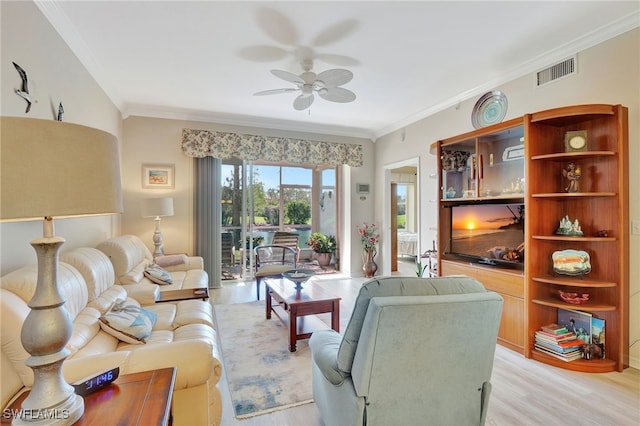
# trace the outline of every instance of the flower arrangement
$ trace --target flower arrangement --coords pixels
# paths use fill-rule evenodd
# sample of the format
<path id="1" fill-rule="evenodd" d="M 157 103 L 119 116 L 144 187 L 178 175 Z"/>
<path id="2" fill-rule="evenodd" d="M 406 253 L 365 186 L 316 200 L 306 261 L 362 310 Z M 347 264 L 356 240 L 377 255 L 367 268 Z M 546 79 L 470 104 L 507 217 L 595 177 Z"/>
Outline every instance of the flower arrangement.
<path id="1" fill-rule="evenodd" d="M 376 250 L 376 246 L 380 238 L 380 235 L 377 231 L 376 225 L 372 224 L 369 224 L 365 222 L 362 226 L 358 226 L 358 231 L 361 237 L 363 248 L 367 252 Z"/>
<path id="2" fill-rule="evenodd" d="M 328 236 L 323 234 L 319 232 L 314 232 L 309 239 L 306 244 L 311 247 L 314 252 L 319 253 L 333 253 L 336 249 L 337 245 L 336 240 L 334 236 Z"/>

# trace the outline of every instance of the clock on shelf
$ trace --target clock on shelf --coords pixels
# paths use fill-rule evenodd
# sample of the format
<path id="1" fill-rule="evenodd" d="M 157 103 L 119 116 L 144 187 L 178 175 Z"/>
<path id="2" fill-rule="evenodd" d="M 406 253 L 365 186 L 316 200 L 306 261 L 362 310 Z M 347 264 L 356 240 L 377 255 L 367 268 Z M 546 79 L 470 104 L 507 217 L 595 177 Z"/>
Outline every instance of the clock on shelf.
<path id="1" fill-rule="evenodd" d="M 581 152 L 587 150 L 587 131 L 569 131 L 565 133 L 565 152 Z"/>
<path id="2" fill-rule="evenodd" d="M 109 385 L 119 377 L 119 367 L 115 367 L 91 376 L 86 377 L 73 384 L 76 394 L 83 396 L 88 395 Z"/>

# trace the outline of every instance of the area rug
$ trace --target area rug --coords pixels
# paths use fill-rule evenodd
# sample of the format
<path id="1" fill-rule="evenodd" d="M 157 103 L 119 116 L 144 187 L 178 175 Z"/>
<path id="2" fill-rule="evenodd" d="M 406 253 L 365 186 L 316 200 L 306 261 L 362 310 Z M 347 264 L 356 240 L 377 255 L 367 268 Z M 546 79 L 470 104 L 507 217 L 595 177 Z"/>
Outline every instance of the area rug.
<path id="1" fill-rule="evenodd" d="M 265 320 L 265 308 L 264 301 L 248 303 L 214 306 L 217 328 L 221 340 L 223 364 L 236 416 L 240 419 L 259 415 L 312 402 L 311 375 L 311 356 L 307 340 L 297 341 L 297 351 L 292 353 L 288 350 L 288 331 L 275 315 L 269 320 Z"/>

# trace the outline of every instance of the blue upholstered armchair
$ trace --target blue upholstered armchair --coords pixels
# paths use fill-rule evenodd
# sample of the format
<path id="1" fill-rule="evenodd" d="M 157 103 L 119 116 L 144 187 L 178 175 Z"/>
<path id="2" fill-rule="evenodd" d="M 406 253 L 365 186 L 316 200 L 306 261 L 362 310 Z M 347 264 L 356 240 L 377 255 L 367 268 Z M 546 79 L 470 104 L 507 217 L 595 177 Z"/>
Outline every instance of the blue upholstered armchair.
<path id="1" fill-rule="evenodd" d="M 369 280 L 361 288 L 343 336 L 331 330 L 315 332 L 309 342 L 313 357 L 313 396 L 325 425 L 482 425 L 485 421 L 491 388 L 490 381 L 503 300 L 497 293 L 489 292 L 477 281 L 469 277 L 453 276 L 437 278 L 410 278 L 392 277 Z"/>

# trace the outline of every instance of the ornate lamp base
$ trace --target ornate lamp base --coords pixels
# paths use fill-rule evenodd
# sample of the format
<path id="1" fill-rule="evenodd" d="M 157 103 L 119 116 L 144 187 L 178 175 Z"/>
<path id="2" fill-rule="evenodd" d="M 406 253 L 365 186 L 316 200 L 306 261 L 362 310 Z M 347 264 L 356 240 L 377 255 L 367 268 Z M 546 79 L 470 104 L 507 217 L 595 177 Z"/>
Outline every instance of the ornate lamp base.
<path id="1" fill-rule="evenodd" d="M 13 420 L 13 425 L 70 425 L 77 421 L 84 414 L 84 401 L 64 379 L 62 373 L 62 364 L 69 355 L 69 351 L 65 347 L 72 334 L 72 321 L 64 305 L 66 300 L 60 295 L 57 284 L 58 252 L 65 240 L 59 237 L 52 236 L 34 240 L 31 244 L 36 251 L 38 262 L 38 273 L 36 289 L 29 303 L 31 310 L 24 321 L 21 333 L 21 340 L 24 348 L 31 355 L 26 361 L 26 365 L 32 369 L 34 374 L 34 382 L 30 395 L 23 401 L 21 415 Z"/>

